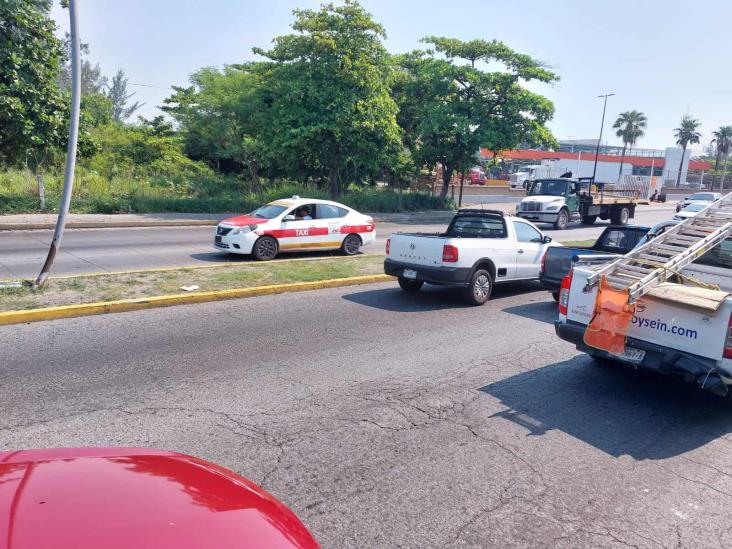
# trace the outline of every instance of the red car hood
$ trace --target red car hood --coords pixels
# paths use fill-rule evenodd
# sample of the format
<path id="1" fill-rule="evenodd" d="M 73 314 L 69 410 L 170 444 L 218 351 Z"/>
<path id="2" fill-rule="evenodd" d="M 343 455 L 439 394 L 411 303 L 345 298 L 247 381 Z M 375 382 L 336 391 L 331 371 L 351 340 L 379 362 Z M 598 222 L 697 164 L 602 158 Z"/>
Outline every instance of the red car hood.
<path id="1" fill-rule="evenodd" d="M 264 223 L 271 220 L 270 219 L 254 217 L 249 215 L 241 215 L 222 220 L 220 223 L 224 223 L 228 225 L 235 226 L 239 227 L 249 225 Z"/>
<path id="2" fill-rule="evenodd" d="M 296 516 L 272 496 L 245 479 L 226 469 L 194 457 L 176 453 L 147 449 L 86 448 L 74 449 L 35 450 L 0 453 L 0 547 L 10 549 L 49 547 L 72 547 L 81 549 L 147 547 L 163 548 L 242 547 L 317 548 L 317 544 Z"/>

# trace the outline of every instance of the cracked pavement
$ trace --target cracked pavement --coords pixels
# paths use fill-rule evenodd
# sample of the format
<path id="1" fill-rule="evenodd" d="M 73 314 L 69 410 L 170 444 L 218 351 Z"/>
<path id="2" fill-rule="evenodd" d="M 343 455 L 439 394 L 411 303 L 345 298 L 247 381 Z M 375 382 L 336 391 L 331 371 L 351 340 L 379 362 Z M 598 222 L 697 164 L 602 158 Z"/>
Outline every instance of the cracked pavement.
<path id="1" fill-rule="evenodd" d="M 380 284 L 40 323 L 0 328 L 0 449 L 82 445 L 151 446 L 193 454 L 230 468 L 263 486 L 295 511 L 324 547 L 723 547 L 732 545 L 729 505 L 732 501 L 732 409 L 729 403 L 679 381 L 624 369 L 597 366 L 553 334 L 554 302 L 533 283 L 498 287 L 484 308 L 465 307 L 455 291 L 431 288 L 414 295 L 403 294 L 394 284 Z"/>

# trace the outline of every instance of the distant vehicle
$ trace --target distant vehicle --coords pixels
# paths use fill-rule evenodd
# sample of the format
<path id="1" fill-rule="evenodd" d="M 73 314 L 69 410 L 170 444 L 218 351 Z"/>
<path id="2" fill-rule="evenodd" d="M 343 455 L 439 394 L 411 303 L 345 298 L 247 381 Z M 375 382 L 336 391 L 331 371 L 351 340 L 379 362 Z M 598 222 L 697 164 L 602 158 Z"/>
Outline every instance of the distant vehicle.
<path id="1" fill-rule="evenodd" d="M 599 261 L 607 261 L 620 255 L 624 255 L 637 246 L 651 229 L 649 226 L 608 226 L 601 234 L 591 247 L 549 247 L 542 259 L 539 279 L 543 287 L 551 293 L 555 300 L 558 300 L 562 281 L 571 269 L 573 258 L 579 254 L 585 256 L 596 255 Z"/>
<path id="2" fill-rule="evenodd" d="M 682 220 L 693 217 L 699 212 L 703 210 L 708 207 L 709 203 L 700 203 L 696 202 L 690 204 L 676 213 L 672 219 L 678 220 Z"/>
<path id="3" fill-rule="evenodd" d="M 376 230 L 374 219 L 342 204 L 325 200 L 302 198 L 295 196 L 289 199 L 278 200 L 265 205 L 248 214 L 225 219 L 217 225 L 213 244 L 217 250 L 237 254 L 251 254 L 255 259 L 263 261 L 273 259 L 281 252 L 324 250 L 340 250 L 347 255 L 356 255 L 362 246 L 375 242 Z"/>
<path id="4" fill-rule="evenodd" d="M 178 549 L 264 547 L 315 549 L 319 545 L 293 512 L 269 494 L 248 480 L 225 468 L 189 455 L 150 449 L 116 448 L 60 448 L 56 449 L 0 452 L 0 545 L 8 549 L 61 548 L 88 549 L 112 549 L 153 547 Z"/>
<path id="5" fill-rule="evenodd" d="M 480 306 L 489 299 L 494 284 L 504 282 L 520 280 L 533 280 L 538 278 L 541 258 L 548 247 L 557 245 L 528 221 L 505 215 L 500 211 L 473 209 L 462 209 L 454 216 L 445 233 L 436 234 L 416 233 L 395 233 L 387 240 L 384 267 L 386 274 L 398 277 L 399 287 L 408 292 L 418 291 L 425 283 L 462 288 L 468 303 Z"/>
<path id="6" fill-rule="evenodd" d="M 513 189 L 522 189 L 527 187 L 527 183 L 537 179 L 550 178 L 556 178 L 563 174 L 566 170 L 547 165 L 530 165 L 524 167 L 519 171 L 509 176 L 510 187 Z"/>
<path id="7" fill-rule="evenodd" d="M 486 183 L 487 177 L 485 173 L 481 167 L 477 166 L 472 168 L 469 175 L 470 179 L 470 184 L 477 185 L 483 185 Z"/>
<path id="8" fill-rule="evenodd" d="M 609 219 L 613 225 L 626 225 L 634 215 L 637 204 L 647 204 L 649 200 L 623 195 L 622 191 L 617 194 L 601 191 L 591 191 L 589 182 L 560 178 L 554 179 L 540 179 L 532 182 L 526 197 L 519 202 L 516 216 L 535 222 L 552 223 L 556 229 L 565 229 L 570 221 L 580 221 L 584 224 L 591 225 L 599 218 L 605 220 Z M 603 187 L 599 182 L 596 187 Z"/>
<path id="9" fill-rule="evenodd" d="M 694 203 L 699 203 L 708 205 L 721 198 L 721 193 L 711 192 L 699 192 L 686 197 L 684 200 L 678 202 L 676 206 L 676 212 L 680 211 L 684 208 Z"/>

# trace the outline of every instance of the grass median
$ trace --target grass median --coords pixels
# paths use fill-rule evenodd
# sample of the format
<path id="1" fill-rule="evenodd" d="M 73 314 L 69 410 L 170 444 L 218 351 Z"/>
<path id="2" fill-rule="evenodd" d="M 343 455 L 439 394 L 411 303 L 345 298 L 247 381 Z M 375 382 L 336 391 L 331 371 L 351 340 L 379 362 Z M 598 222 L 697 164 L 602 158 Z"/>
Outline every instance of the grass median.
<path id="1" fill-rule="evenodd" d="M 42 290 L 33 291 L 28 287 L 12 288 L 0 288 L 0 311 L 12 311 L 126 299 L 146 298 L 164 295 L 186 293 L 181 287 L 196 285 L 200 287 L 197 291 L 210 291 L 302 282 L 311 282 L 332 279 L 383 273 L 383 256 L 366 256 L 287 260 L 264 263 L 247 263 L 199 269 L 184 268 L 173 270 L 86 276 L 62 279 L 50 279 Z"/>

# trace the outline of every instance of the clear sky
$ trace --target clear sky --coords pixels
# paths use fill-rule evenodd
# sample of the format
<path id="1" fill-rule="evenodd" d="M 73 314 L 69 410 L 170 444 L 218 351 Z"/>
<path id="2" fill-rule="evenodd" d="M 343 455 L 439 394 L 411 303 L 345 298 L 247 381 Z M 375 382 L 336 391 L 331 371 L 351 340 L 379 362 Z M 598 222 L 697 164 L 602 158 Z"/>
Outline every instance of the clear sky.
<path id="1" fill-rule="evenodd" d="M 616 93 L 609 99 L 607 120 L 611 123 L 620 111 L 635 109 L 645 112 L 649 119 L 646 137 L 639 142 L 638 147 L 661 148 L 673 145 L 673 131 L 682 115 L 689 113 L 702 121 L 702 144 L 708 143 L 715 128 L 732 123 L 732 73 L 728 65 L 732 3 L 728 0 L 710 0 L 701 4 L 688 0 L 503 0 L 362 0 L 362 4 L 387 29 L 386 47 L 394 54 L 420 47 L 419 39 L 427 35 L 501 40 L 513 48 L 549 63 L 562 78 L 558 84 L 535 88 L 554 101 L 557 110 L 551 128 L 558 139 L 598 137 L 602 105 L 597 94 Z M 162 87 L 187 84 L 187 76 L 202 66 L 218 66 L 253 59 L 252 46 L 267 47 L 274 36 L 288 33 L 294 7 L 317 7 L 321 2 L 310 0 L 125 0 L 78 0 L 82 40 L 90 44 L 90 61 L 100 63 L 105 74 L 111 75 L 122 67 L 133 83 Z M 135 98 L 146 103 L 141 112 L 148 117 L 159 113 L 156 108 L 170 92 L 156 87 L 129 86 L 137 94 Z M 52 14 L 62 32 L 68 28 L 68 14 L 56 2 Z M 618 143 L 606 124 L 604 142 Z"/>

